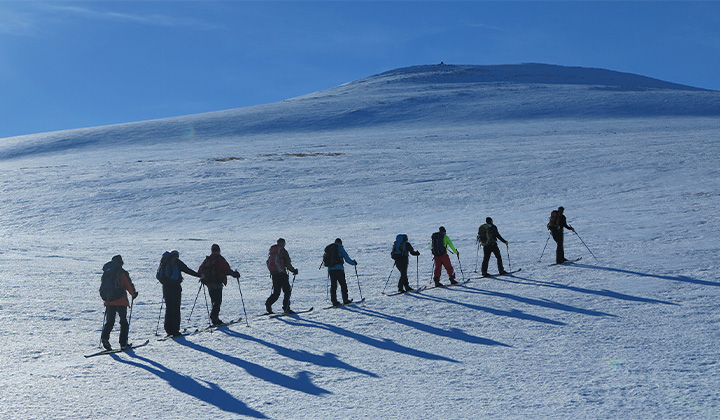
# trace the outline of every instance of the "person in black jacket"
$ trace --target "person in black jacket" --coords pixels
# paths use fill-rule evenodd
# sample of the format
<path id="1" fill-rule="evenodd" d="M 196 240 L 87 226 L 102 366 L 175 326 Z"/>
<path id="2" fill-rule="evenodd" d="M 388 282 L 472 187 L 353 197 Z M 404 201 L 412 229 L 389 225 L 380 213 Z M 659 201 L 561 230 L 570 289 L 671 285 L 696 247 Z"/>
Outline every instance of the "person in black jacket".
<path id="1" fill-rule="evenodd" d="M 416 251 L 408 241 L 407 235 L 403 234 L 399 234 L 396 238 L 391 255 L 391 256 L 395 261 L 395 265 L 398 269 L 400 273 L 400 278 L 398 284 L 398 291 L 402 293 L 413 290 L 409 284 L 407 273 L 409 262 L 409 255 L 419 256 L 420 252 Z"/>
<path id="2" fill-rule="evenodd" d="M 200 278 L 200 274 L 189 268 L 179 258 L 179 251 L 173 250 L 168 252 L 163 253 L 157 272 L 156 277 L 163 286 L 163 297 L 165 302 L 166 308 L 164 328 L 168 336 L 176 337 L 181 335 L 180 330 L 181 315 L 182 273 Z"/>
<path id="3" fill-rule="evenodd" d="M 501 254 L 497 244 L 498 239 L 507 245 L 508 243 L 499 233 L 497 226 L 494 225 L 492 218 L 488 217 L 486 219 L 486 224 L 479 227 L 477 240 L 483 245 L 484 258 L 482 262 L 481 271 L 483 277 L 489 277 L 488 267 L 491 254 L 494 254 L 496 258 L 498 266 L 499 274 L 507 274 L 503 267 Z"/>
<path id="4" fill-rule="evenodd" d="M 563 228 L 566 228 L 574 232 L 573 228 L 567 224 L 567 220 L 564 214 L 564 207 L 560 206 L 556 211 L 551 212 L 550 222 L 548 224 L 548 229 L 550 230 L 551 234 L 557 245 L 556 252 L 556 264 L 561 264 L 568 261 L 564 256 L 564 233 Z"/>

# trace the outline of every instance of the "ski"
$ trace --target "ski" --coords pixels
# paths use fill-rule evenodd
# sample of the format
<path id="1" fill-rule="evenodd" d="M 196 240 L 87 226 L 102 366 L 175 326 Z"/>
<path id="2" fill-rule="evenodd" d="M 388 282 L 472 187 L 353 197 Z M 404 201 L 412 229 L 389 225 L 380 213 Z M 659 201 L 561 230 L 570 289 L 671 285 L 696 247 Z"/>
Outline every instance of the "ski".
<path id="1" fill-rule="evenodd" d="M 409 293 L 419 293 L 428 288 L 428 286 L 422 286 L 415 289 L 408 291 L 399 292 L 399 291 L 391 293 L 385 294 L 387 296 L 396 296 Z"/>
<path id="2" fill-rule="evenodd" d="M 279 313 L 267 313 L 259 315 L 257 316 L 259 317 L 278 318 L 276 317 L 289 316 L 299 314 L 307 313 L 313 311 L 315 307 L 311 307 L 311 308 L 304 310 L 299 311 L 295 311 L 292 313 L 287 313 L 283 312 Z"/>
<path id="3" fill-rule="evenodd" d="M 363 303 L 365 300 L 365 298 L 362 299 L 358 301 L 353 301 L 346 304 L 340 304 L 342 305 L 324 307 L 323 310 L 331 309 L 336 308 L 341 308 L 341 307 L 350 305 Z"/>
<path id="4" fill-rule="evenodd" d="M 507 272 L 503 274 L 493 274 L 489 276 L 480 277 L 483 278 L 490 278 L 502 276 L 507 275 L 511 275 L 521 271 L 523 269 L 521 268 L 519 269 Z"/>
<path id="5" fill-rule="evenodd" d="M 441 286 L 436 286 L 433 284 L 417 288 L 410 291 L 402 292 L 394 292 L 385 295 L 387 296 L 395 296 L 410 293 L 419 293 L 423 291 L 438 288 L 444 288 L 456 286 L 463 285 L 474 279 L 470 278 L 466 279 L 466 280 L 458 282 L 454 284 L 444 284 Z"/>
<path id="6" fill-rule="evenodd" d="M 191 335 L 197 334 L 202 332 L 211 331 L 211 332 L 219 328 L 232 325 L 241 322 L 242 318 L 241 318 L 220 324 L 212 324 L 205 327 L 200 328 L 196 328 L 193 330 L 187 328 L 178 336 L 167 336 L 159 338 L 158 341 L 165 341 L 169 339 L 174 339 Z"/>
<path id="7" fill-rule="evenodd" d="M 568 260 L 562 263 L 555 263 L 549 265 L 551 266 L 562 265 L 564 264 L 577 262 L 583 259 L 581 258 L 583 257 L 579 257 L 579 258 L 571 260 Z"/>
<path id="8" fill-rule="evenodd" d="M 137 348 L 142 347 L 148 344 L 149 344 L 149 340 L 147 340 L 141 344 L 137 345 L 133 345 L 129 347 L 108 350 L 104 350 L 99 352 L 83 356 L 86 358 L 102 355 L 109 354 L 113 354 L 123 352 L 125 352 L 129 350 L 133 350 Z"/>

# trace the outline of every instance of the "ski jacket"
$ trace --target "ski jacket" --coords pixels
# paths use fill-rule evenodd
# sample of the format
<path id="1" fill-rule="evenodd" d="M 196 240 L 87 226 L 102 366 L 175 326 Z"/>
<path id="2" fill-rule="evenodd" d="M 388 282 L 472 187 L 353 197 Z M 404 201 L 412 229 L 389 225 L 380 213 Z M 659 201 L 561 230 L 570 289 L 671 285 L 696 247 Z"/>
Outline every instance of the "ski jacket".
<path id="1" fill-rule="evenodd" d="M 557 219 L 557 225 L 559 226 L 558 230 L 559 228 L 562 232 L 563 227 L 568 229 L 573 230 L 573 228 L 567 224 L 566 216 L 564 214 L 560 213 L 559 212 Z"/>
<path id="2" fill-rule="evenodd" d="M 164 268 L 167 265 L 173 265 L 176 267 L 178 276 L 177 280 L 175 280 L 164 278 L 158 280 L 164 285 L 168 285 L 179 284 L 183 282 L 182 272 L 192 276 L 197 277 L 201 277 L 201 275 L 195 271 L 189 268 L 184 262 L 179 259 L 174 259 L 170 256 L 166 261 L 164 255 L 161 263 Z"/>
<path id="3" fill-rule="evenodd" d="M 396 264 L 408 264 L 409 259 L 409 255 L 417 256 L 420 255 L 420 252 L 415 250 L 412 245 L 408 242 L 404 242 L 405 248 L 405 252 L 398 256 L 394 257 Z"/>
<path id="4" fill-rule="evenodd" d="M 506 242 L 504 238 L 500 235 L 497 227 L 493 224 L 486 223 L 479 228 L 479 232 L 483 230 L 482 227 L 486 227 L 485 232 L 488 238 L 482 238 L 478 237 L 479 242 L 484 246 L 493 246 L 497 244 L 498 239 L 503 242 Z"/>
<path id="5" fill-rule="evenodd" d="M 137 296 L 136 290 L 131 280 L 128 272 L 120 268 L 121 272 L 121 283 L 124 289 L 132 295 L 133 297 Z M 130 304 L 126 293 L 122 297 L 113 301 L 105 302 L 104 303 L 105 306 L 130 306 Z"/>
<path id="6" fill-rule="evenodd" d="M 284 247 L 281 248 L 276 244 L 270 247 L 267 263 L 268 268 L 271 273 L 275 273 L 286 272 L 286 270 L 293 272 L 297 270 L 291 265 L 291 259 L 288 252 Z"/>
<path id="7" fill-rule="evenodd" d="M 199 280 L 206 285 L 214 285 L 222 283 L 222 284 L 227 285 L 227 275 L 233 273 L 228 263 L 222 255 L 214 253 L 208 256 L 207 256 L 197 271 L 203 276 Z"/>
<path id="8" fill-rule="evenodd" d="M 344 261 L 351 265 L 356 265 L 356 262 L 350 258 L 348 254 L 342 245 L 338 244 L 337 244 L 340 255 Z M 345 264 L 341 263 L 340 264 L 330 267 L 328 267 L 328 271 L 337 270 L 344 270 L 344 265 Z"/>

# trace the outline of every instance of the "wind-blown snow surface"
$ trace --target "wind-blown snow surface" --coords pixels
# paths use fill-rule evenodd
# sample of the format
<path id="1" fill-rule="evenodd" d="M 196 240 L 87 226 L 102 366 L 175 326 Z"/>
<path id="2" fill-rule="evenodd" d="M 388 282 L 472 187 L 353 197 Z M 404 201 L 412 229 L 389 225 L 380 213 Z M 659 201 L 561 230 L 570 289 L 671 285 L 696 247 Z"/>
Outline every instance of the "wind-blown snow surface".
<path id="1" fill-rule="evenodd" d="M 720 181 L 720 94 L 602 70 L 532 65 L 510 66 L 428 66 L 400 69 L 278 104 L 173 119 L 20 137 L 0 140 L 0 277 L 3 287 L 0 303 L 0 409 L 4 418 L 318 418 L 716 418 L 720 415 L 718 354 L 720 281 L 718 277 Z M 213 243 L 219 243 L 227 260 L 243 274 L 240 284 L 250 322 L 173 341 L 155 341 L 162 295 L 153 274 L 163 250 L 178 249 L 184 262 L 196 269 Z M 382 296 L 392 265 L 388 253 L 395 235 L 404 232 L 421 252 L 418 277 L 411 263 L 411 284 L 430 282 L 429 235 L 443 224 L 459 250 L 464 276 L 474 278 L 464 286 L 393 297 Z M 131 341 L 151 344 L 131 353 L 85 359 L 98 345 L 104 309 L 97 293 L 101 266 L 120 253 L 140 293 L 132 312 Z M 268 247 L 282 235 L 300 273 L 294 283 L 293 308 L 317 308 L 297 318 L 256 319 L 271 288 L 264 263 Z M 326 311 L 326 272 L 317 270 L 324 246 L 340 236 L 359 270 L 346 270 L 352 298 L 367 297 L 364 305 Z M 475 230 L 491 215 L 510 244 L 503 252 L 506 266 L 524 269 L 513 277 L 477 280 Z M 544 227 L 550 210 L 560 205 L 597 260 L 572 233 L 566 233 L 566 255 L 584 259 L 575 265 L 550 267 L 555 247 Z M 199 287 L 192 276 L 184 282 L 183 325 L 203 325 L 208 315 L 201 292 L 190 321 L 186 322 Z M 233 279 L 225 290 L 221 318 L 230 319 L 244 314 L 237 283 Z M 394 291 L 398 275 L 394 270 L 385 291 Z"/>

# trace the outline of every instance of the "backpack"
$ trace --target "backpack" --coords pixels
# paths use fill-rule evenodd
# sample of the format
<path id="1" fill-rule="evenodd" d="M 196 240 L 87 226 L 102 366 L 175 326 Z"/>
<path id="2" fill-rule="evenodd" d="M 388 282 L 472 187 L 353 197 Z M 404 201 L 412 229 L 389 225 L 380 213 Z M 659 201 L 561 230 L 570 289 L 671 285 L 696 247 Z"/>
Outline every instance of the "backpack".
<path id="1" fill-rule="evenodd" d="M 444 235 L 439 232 L 434 232 L 431 237 L 432 241 L 432 252 L 434 256 L 440 256 L 446 254 L 447 252 L 444 242 Z"/>
<path id="2" fill-rule="evenodd" d="M 558 225 L 558 222 L 559 214 L 558 210 L 552 210 L 551 213 L 547 227 L 548 230 L 556 229 Z"/>
<path id="3" fill-rule="evenodd" d="M 486 246 L 490 245 L 494 242 L 494 238 L 490 234 L 490 227 L 488 224 L 484 224 L 479 227 L 478 232 L 478 242 L 480 242 L 482 246 Z"/>
<path id="4" fill-rule="evenodd" d="M 220 283 L 217 279 L 217 273 L 216 265 L 218 258 L 213 256 L 216 254 L 211 255 L 206 257 L 206 258 L 201 265 L 202 269 L 200 273 L 201 277 L 201 281 L 206 284 Z"/>
<path id="5" fill-rule="evenodd" d="M 125 291 L 121 281 L 122 270 L 121 265 L 114 261 L 110 261 L 103 266 L 103 273 L 101 279 L 101 283 L 99 291 L 101 298 L 106 302 L 111 302 L 121 298 L 125 295 Z"/>
<path id="6" fill-rule="evenodd" d="M 177 259 L 173 258 L 171 252 L 165 252 L 162 257 L 156 273 L 156 279 L 160 281 L 161 284 L 172 283 L 177 283 L 181 281 L 181 276 L 179 268 L 177 263 Z"/>
<path id="7" fill-rule="evenodd" d="M 280 257 L 279 253 L 280 247 L 277 245 L 270 246 L 268 258 L 266 264 L 270 272 L 280 272 L 285 271 L 284 259 Z"/>
<path id="8" fill-rule="evenodd" d="M 343 264 L 343 259 L 340 253 L 340 248 L 337 243 L 333 243 L 325 247 L 324 251 L 323 260 L 323 265 L 328 268 Z"/>
<path id="9" fill-rule="evenodd" d="M 393 245 L 393 250 L 392 248 L 391 255 L 392 259 L 399 259 L 408 256 L 407 245 L 407 235 L 401 234 L 396 236 L 396 240 Z"/>

